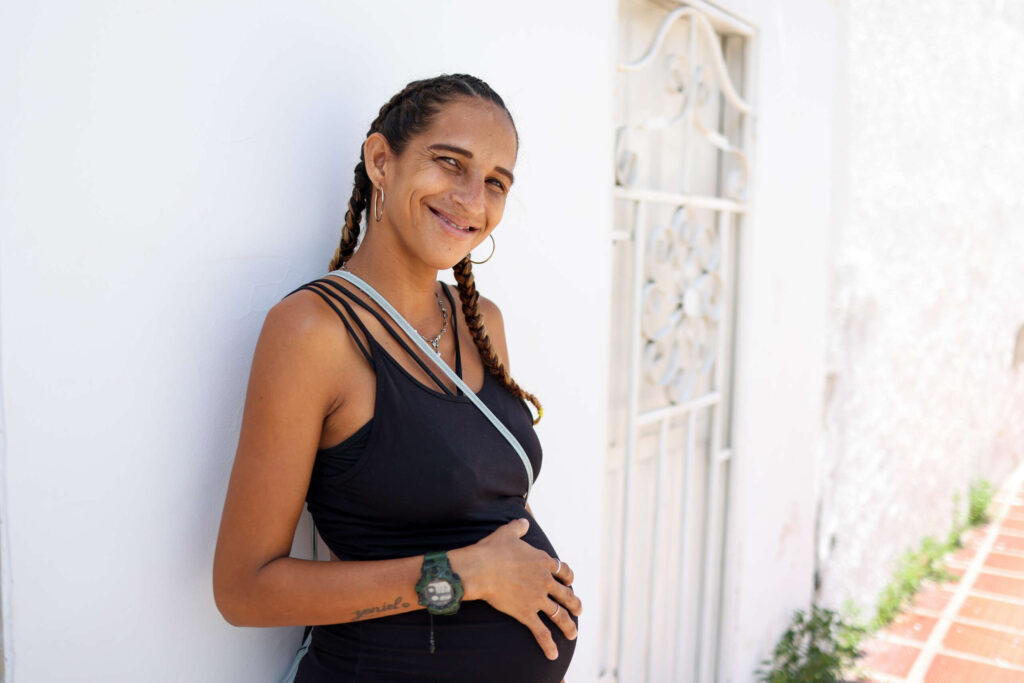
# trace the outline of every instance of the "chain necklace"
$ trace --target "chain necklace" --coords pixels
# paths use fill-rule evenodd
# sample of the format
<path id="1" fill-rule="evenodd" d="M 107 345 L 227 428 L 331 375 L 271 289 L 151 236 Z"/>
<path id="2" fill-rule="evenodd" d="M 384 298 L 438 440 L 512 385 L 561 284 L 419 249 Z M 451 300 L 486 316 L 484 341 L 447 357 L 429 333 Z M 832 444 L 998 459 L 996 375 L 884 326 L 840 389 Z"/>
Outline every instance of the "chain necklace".
<path id="1" fill-rule="evenodd" d="M 436 290 L 435 291 L 435 297 L 440 308 L 443 320 L 443 325 L 441 330 L 434 338 L 428 338 L 422 334 L 420 335 L 426 342 L 430 344 L 435 352 L 440 356 L 439 344 L 442 337 L 448 329 L 448 312 Z"/>
<path id="2" fill-rule="evenodd" d="M 443 324 L 441 331 L 434 338 L 429 338 L 424 335 L 420 334 L 424 341 L 428 343 L 438 355 L 442 355 L 439 349 L 439 344 L 441 339 L 448 329 L 448 311 L 435 288 L 434 294 L 442 314 Z M 350 272 L 346 263 L 341 263 L 341 269 Z"/>

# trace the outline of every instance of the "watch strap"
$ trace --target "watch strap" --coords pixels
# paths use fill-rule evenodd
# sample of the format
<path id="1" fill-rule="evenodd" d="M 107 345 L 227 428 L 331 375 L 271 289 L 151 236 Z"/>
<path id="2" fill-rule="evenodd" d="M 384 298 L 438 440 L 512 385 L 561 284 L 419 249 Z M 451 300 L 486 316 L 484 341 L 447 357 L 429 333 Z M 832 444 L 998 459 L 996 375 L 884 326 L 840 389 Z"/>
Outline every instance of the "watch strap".
<path id="1" fill-rule="evenodd" d="M 415 587 L 420 605 L 425 607 L 429 613 L 439 615 L 448 615 L 457 613 L 464 593 L 460 577 L 452 570 L 446 551 L 437 551 L 425 554 L 421 572 L 421 576 Z M 432 605 L 428 593 L 428 585 L 437 580 L 442 580 L 450 586 L 452 593 L 451 598 L 447 604 L 440 606 Z"/>

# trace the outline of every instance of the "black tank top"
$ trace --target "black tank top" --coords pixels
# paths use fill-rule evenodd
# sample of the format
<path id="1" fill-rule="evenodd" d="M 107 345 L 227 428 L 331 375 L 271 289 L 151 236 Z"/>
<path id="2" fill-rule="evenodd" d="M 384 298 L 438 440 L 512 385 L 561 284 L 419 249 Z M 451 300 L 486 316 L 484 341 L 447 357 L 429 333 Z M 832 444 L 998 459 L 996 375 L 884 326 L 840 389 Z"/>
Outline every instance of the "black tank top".
<path id="1" fill-rule="evenodd" d="M 393 559 L 471 545 L 511 520 L 526 516 L 532 524 L 522 540 L 557 557 L 542 529 L 525 510 L 526 472 L 517 453 L 465 394 L 450 390 L 377 309 L 341 283 L 325 277 L 296 289 L 315 292 L 335 311 L 377 376 L 373 417 L 342 443 L 317 451 L 306 500 L 321 537 L 341 560 Z M 468 601 L 456 615 L 433 617 L 436 652 L 429 650 L 430 616 L 423 610 L 356 622 L 314 627 L 312 646 L 300 665 L 298 682 L 441 680 L 492 681 L 561 681 L 576 646 L 542 616 L 561 652 L 556 662 L 548 661 L 526 627 L 482 601 Z M 542 451 L 526 403 L 511 394 L 485 369 L 483 386 L 477 395 L 522 444 L 537 476 L 540 472 Z M 353 308 L 353 304 L 370 314 L 431 379 L 435 387 L 418 381 L 374 338 Z M 456 349 L 456 374 L 463 375 L 456 308 L 450 289 L 445 285 Z M 396 596 L 415 605 L 416 595 Z"/>

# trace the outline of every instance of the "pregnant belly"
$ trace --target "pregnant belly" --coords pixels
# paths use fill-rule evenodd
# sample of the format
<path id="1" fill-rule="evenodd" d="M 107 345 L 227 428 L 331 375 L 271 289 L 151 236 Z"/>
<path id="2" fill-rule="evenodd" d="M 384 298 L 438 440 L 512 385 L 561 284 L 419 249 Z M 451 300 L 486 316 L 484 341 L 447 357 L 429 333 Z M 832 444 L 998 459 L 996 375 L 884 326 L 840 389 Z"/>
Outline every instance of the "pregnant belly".
<path id="1" fill-rule="evenodd" d="M 557 683 L 563 679 L 574 652 L 575 642 L 565 638 L 559 629 L 542 614 L 541 619 L 552 633 L 560 655 L 555 661 L 547 660 L 528 628 L 482 601 L 464 602 L 457 614 L 432 617 L 434 652 L 431 654 L 431 617 L 426 611 L 418 611 L 361 622 L 314 627 L 311 647 L 302 661 L 295 683 L 313 683 L 344 681 L 491 681 L 497 683 Z"/>

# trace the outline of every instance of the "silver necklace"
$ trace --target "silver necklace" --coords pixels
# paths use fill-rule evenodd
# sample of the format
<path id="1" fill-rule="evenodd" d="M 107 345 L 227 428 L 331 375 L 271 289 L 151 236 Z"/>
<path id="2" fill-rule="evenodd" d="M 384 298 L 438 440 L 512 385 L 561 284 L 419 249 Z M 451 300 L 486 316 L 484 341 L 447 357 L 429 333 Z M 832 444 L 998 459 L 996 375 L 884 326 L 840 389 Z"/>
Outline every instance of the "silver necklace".
<path id="1" fill-rule="evenodd" d="M 420 334 L 424 341 L 430 344 L 434 351 L 440 356 L 439 344 L 441 339 L 448 329 L 448 311 L 435 288 L 434 294 L 442 314 L 443 324 L 441 331 L 434 338 L 429 338 L 424 335 Z M 342 263 L 341 269 L 350 272 L 346 263 Z"/>
<path id="2" fill-rule="evenodd" d="M 426 342 L 430 344 L 435 352 L 440 356 L 439 344 L 440 340 L 447 330 L 448 326 L 448 312 L 436 290 L 435 291 L 435 297 L 440 308 L 443 320 L 443 325 L 441 331 L 434 337 L 428 339 L 425 335 L 420 335 Z"/>

